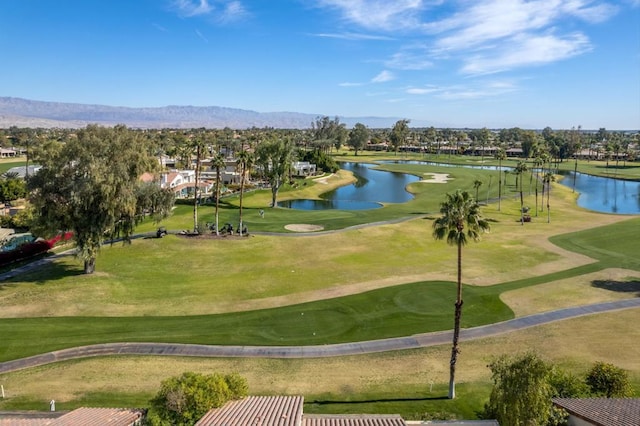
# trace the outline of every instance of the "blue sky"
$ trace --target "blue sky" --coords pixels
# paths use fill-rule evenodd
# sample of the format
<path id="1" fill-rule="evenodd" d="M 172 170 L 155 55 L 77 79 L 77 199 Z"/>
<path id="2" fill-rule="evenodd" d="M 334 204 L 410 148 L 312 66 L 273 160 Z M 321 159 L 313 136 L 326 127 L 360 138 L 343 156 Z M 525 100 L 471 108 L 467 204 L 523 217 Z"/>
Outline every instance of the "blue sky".
<path id="1" fill-rule="evenodd" d="M 507 127 L 567 129 L 579 125 L 586 129 L 640 129 L 640 0 L 453 0 L 0 0 L 0 95 L 40 100 L 138 107 L 174 105 L 222 106 L 267 112 L 288 111 L 334 116 L 362 117 L 369 116 L 408 118 L 415 123 L 445 127 Z"/>

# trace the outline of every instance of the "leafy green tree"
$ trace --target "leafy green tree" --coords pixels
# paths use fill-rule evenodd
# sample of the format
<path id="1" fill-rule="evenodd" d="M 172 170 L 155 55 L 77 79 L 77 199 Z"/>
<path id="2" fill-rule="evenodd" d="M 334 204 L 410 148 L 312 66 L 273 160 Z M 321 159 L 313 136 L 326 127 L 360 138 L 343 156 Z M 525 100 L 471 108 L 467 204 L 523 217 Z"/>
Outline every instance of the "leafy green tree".
<path id="1" fill-rule="evenodd" d="M 233 374 L 224 376 L 219 374 L 206 375 L 190 372 L 185 372 L 180 376 L 167 379 L 162 382 L 160 389 L 151 402 L 150 424 L 167 424 L 179 426 L 193 425 L 211 409 L 220 407 L 229 401 L 246 397 L 248 388 L 246 380 L 237 374 Z"/>
<path id="2" fill-rule="evenodd" d="M 304 152 L 301 159 L 302 161 L 306 161 L 316 165 L 318 169 L 327 172 L 334 173 L 338 171 L 339 167 L 337 163 L 334 158 L 317 149 L 312 150 Z"/>
<path id="3" fill-rule="evenodd" d="M 36 161 L 43 167 L 29 179 L 30 199 L 35 211 L 33 229 L 34 233 L 44 236 L 51 236 L 63 231 L 73 231 L 78 257 L 84 261 L 84 273 L 94 273 L 96 257 L 105 240 L 121 237 L 128 242 L 137 222 L 144 217 L 144 204 L 138 200 L 139 177 L 142 173 L 153 169 L 159 165 L 150 150 L 141 140 L 138 134 L 122 126 L 107 128 L 92 125 L 79 131 L 76 138 L 71 138 L 64 144 L 53 141 L 41 150 Z M 173 197 L 159 197 L 165 204 L 156 206 L 157 216 L 168 216 L 173 204 Z M 157 192 L 162 191 L 158 185 Z"/>
<path id="4" fill-rule="evenodd" d="M 348 134 L 345 124 L 341 123 L 338 117 L 331 119 L 327 116 L 317 117 L 315 121 L 313 122 L 311 131 L 315 146 L 322 151 L 327 151 L 333 147 L 342 145 L 346 140 Z"/>
<path id="5" fill-rule="evenodd" d="M 613 364 L 601 362 L 596 362 L 586 375 L 586 383 L 593 394 L 609 398 L 620 397 L 628 397 L 633 395 L 627 372 Z"/>
<path id="6" fill-rule="evenodd" d="M 405 144 L 407 137 L 409 133 L 409 129 L 408 125 L 411 120 L 403 119 L 396 122 L 393 127 L 390 134 L 390 140 L 396 154 L 400 146 Z"/>
<path id="7" fill-rule="evenodd" d="M 349 138 L 347 144 L 352 147 L 355 151 L 355 155 L 358 156 L 358 150 L 363 148 L 366 144 L 369 139 L 370 133 L 369 129 L 364 125 L 360 123 L 356 123 L 354 127 L 349 134 Z"/>
<path id="8" fill-rule="evenodd" d="M 289 138 L 284 139 L 274 139 L 264 142 L 257 147 L 256 151 L 255 162 L 270 185 L 272 196 L 271 207 L 277 207 L 277 197 L 280 188 L 285 181 L 290 171 L 293 154 L 293 145 Z"/>
<path id="9" fill-rule="evenodd" d="M 488 222 L 482 218 L 478 204 L 466 191 L 458 190 L 452 194 L 448 192 L 446 201 L 441 204 L 440 212 L 442 216 L 436 219 L 433 224 L 433 237 L 438 240 L 446 239 L 448 244 L 457 246 L 457 295 L 455 305 L 454 331 L 450 365 L 449 399 L 455 398 L 455 369 L 459 350 L 458 345 L 463 301 L 462 296 L 462 248 L 471 239 L 478 242 L 481 233 L 488 231 L 490 227 Z"/>
<path id="10" fill-rule="evenodd" d="M 5 173 L 2 179 L 0 179 L 0 201 L 5 203 L 26 197 L 27 193 L 27 186 L 25 180 L 13 175 L 9 175 Z"/>
<path id="11" fill-rule="evenodd" d="M 238 231 L 241 237 L 243 234 L 243 197 L 246 180 L 247 172 L 253 167 L 254 161 L 254 157 L 249 151 L 241 150 L 237 156 L 237 165 L 240 169 L 241 177 L 241 183 L 239 201 L 239 226 Z"/>
<path id="12" fill-rule="evenodd" d="M 543 425 L 549 420 L 552 413 L 552 405 L 551 400 L 554 390 L 548 380 L 552 367 L 546 363 L 533 352 L 511 358 L 503 355 L 489 364 L 492 373 L 493 387 L 483 417 L 495 418 L 502 425 L 518 426 Z"/>

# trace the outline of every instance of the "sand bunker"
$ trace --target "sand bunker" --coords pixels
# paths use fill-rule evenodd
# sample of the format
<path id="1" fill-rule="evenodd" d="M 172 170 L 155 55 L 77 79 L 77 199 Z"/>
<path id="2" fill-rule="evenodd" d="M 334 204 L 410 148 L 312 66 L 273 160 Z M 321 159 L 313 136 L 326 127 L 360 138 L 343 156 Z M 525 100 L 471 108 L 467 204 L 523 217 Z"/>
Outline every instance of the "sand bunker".
<path id="1" fill-rule="evenodd" d="M 450 180 L 452 180 L 453 179 L 449 177 L 449 174 L 441 173 L 424 173 L 424 175 L 428 175 L 432 177 L 429 179 L 423 179 L 419 182 L 430 183 L 446 183 Z"/>
<path id="2" fill-rule="evenodd" d="M 295 232 L 311 232 L 320 231 L 324 229 L 324 227 L 320 225 L 304 224 L 287 224 L 289 225 L 285 225 L 285 229 Z"/>

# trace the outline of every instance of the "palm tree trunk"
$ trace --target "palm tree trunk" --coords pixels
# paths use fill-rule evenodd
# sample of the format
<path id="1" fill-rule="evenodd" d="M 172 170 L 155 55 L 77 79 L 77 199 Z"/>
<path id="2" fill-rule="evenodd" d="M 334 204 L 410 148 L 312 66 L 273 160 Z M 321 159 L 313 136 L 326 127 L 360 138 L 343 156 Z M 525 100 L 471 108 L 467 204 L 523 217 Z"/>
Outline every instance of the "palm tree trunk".
<path id="1" fill-rule="evenodd" d="M 501 211 L 501 191 L 502 185 L 501 166 L 501 160 L 499 160 L 498 174 L 499 188 L 498 207 L 498 211 Z"/>
<path id="2" fill-rule="evenodd" d="M 242 231 L 243 221 L 242 217 L 243 209 L 243 197 L 245 182 L 245 166 L 243 165 L 242 169 L 241 184 L 239 204 L 239 226 L 238 231 L 240 235 L 241 237 L 242 235 Z"/>
<path id="3" fill-rule="evenodd" d="M 199 180 L 199 176 L 201 148 L 199 144 L 196 149 L 196 163 L 195 176 L 194 199 L 193 216 L 194 224 L 193 231 L 195 233 L 199 232 L 198 225 L 198 200 Z"/>
<path id="4" fill-rule="evenodd" d="M 457 296 L 455 306 L 454 330 L 450 366 L 450 378 L 448 399 L 455 399 L 455 371 L 457 359 L 459 352 L 458 344 L 459 340 L 462 306 L 463 303 L 462 298 L 462 287 L 461 283 L 462 273 L 462 244 L 458 242 L 457 249 L 458 247 L 457 284 Z"/>
<path id="5" fill-rule="evenodd" d="M 215 231 L 217 236 L 219 236 L 219 209 L 220 187 L 220 169 L 221 168 L 217 167 L 216 172 L 216 189 L 215 212 Z"/>

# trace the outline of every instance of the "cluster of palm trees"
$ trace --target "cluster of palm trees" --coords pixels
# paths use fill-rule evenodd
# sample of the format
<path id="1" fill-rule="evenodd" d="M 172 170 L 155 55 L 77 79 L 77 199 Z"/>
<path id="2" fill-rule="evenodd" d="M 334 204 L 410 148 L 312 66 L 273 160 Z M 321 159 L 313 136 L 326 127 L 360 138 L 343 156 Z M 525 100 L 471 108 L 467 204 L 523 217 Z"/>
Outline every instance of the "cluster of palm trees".
<path id="1" fill-rule="evenodd" d="M 515 168 L 510 173 L 516 176 L 516 186 L 520 197 L 521 223 L 524 224 L 524 216 L 525 212 L 523 190 L 524 174 L 530 170 L 529 187 L 529 194 L 531 194 L 535 174 L 535 195 L 536 199 L 535 204 L 535 209 L 536 217 L 538 214 L 538 183 L 542 181 L 542 199 L 539 212 L 544 210 L 543 206 L 545 189 L 547 193 L 547 204 L 548 220 L 550 223 L 549 201 L 550 183 L 555 181 L 555 175 L 552 169 L 551 157 L 545 152 L 534 149 L 534 156 L 531 161 L 532 167 L 530 168 L 526 161 L 522 160 L 518 162 Z M 495 155 L 495 159 L 498 160 L 498 211 L 501 211 L 501 203 L 503 188 L 506 184 L 506 175 L 509 171 L 505 171 L 504 184 L 502 178 L 502 162 L 507 158 L 504 148 L 499 148 Z M 478 181 L 474 184 L 477 198 Z M 545 165 L 548 165 L 545 171 Z"/>

